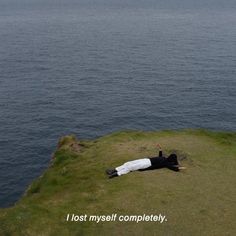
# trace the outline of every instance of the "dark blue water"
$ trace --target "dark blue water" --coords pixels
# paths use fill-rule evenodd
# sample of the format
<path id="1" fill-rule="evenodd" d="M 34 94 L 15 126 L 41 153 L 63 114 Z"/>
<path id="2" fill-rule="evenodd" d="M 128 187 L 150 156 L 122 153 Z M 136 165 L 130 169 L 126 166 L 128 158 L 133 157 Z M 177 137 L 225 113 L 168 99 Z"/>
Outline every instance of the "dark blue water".
<path id="1" fill-rule="evenodd" d="M 60 136 L 73 133 L 80 138 L 91 139 L 117 130 L 130 129 L 150 130 L 192 128 L 205 128 L 216 130 L 236 131 L 236 3 L 232 1 L 150 1 L 117 1 L 113 0 L 75 1 L 0 0 L 0 207 L 10 206 L 21 196 L 28 184 L 46 168 Z"/>

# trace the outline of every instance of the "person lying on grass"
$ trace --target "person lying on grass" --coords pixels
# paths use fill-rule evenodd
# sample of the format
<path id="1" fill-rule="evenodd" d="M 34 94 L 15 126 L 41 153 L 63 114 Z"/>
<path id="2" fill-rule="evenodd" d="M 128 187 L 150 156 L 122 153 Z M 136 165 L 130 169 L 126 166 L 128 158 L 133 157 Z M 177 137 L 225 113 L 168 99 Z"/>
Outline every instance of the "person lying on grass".
<path id="1" fill-rule="evenodd" d="M 159 143 L 157 146 L 159 149 L 159 156 L 155 157 L 139 159 L 127 162 L 120 166 L 115 168 L 116 169 L 107 169 L 106 172 L 109 176 L 109 178 L 111 178 L 123 175 L 133 171 L 139 170 L 140 171 L 158 169 L 166 167 L 167 168 L 174 171 L 178 171 L 186 168 L 179 165 L 176 154 L 172 154 L 165 158 L 162 154 L 162 149 Z"/>

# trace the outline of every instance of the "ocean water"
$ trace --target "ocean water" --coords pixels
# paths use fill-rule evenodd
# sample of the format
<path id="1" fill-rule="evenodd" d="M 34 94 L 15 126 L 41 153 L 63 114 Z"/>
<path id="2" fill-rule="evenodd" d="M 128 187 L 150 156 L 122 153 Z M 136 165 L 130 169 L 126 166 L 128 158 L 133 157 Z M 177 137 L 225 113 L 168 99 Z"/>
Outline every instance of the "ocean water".
<path id="1" fill-rule="evenodd" d="M 144 130 L 178 129 L 187 128 L 204 128 L 216 130 L 236 131 L 236 2 L 215 0 L 197 1 L 128 0 L 124 1 L 107 0 L 57 0 L 21 0 L 0 0 L 0 207 L 6 207 L 15 203 L 23 193 L 32 180 L 39 176 L 47 166 L 59 138 L 64 135 L 74 133 L 81 139 L 92 139 L 119 130 L 129 129 Z"/>

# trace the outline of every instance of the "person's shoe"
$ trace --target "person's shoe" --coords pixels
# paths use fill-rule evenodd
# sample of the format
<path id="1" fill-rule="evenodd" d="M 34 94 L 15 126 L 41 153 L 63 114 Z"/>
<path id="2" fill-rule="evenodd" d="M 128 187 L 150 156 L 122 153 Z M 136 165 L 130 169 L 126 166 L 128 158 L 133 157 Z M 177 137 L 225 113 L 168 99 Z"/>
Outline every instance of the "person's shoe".
<path id="1" fill-rule="evenodd" d="M 118 177 L 118 176 L 117 172 L 115 172 L 108 177 L 111 178 Z"/>
<path id="2" fill-rule="evenodd" d="M 107 169 L 106 172 L 106 174 L 111 175 L 113 175 L 111 174 L 118 172 L 114 169 Z"/>

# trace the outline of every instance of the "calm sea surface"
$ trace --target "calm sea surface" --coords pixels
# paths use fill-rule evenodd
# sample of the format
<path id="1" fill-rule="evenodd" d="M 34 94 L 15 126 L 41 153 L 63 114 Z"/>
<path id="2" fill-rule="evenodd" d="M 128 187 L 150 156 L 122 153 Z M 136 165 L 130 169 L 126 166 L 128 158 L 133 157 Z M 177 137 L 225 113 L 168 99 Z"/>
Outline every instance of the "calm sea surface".
<path id="1" fill-rule="evenodd" d="M 52 153 L 55 149 L 58 139 L 63 135 L 74 133 L 81 139 L 91 139 L 117 130 L 132 129 L 151 130 L 193 128 L 205 128 L 216 130 L 236 131 L 236 3 L 232 1 L 165 1 L 157 0 L 135 1 L 95 0 L 86 1 L 60 0 L 56 1 L 28 0 L 0 0 L 0 208 L 12 205 L 22 194 L 30 182 L 41 174 L 48 164 Z"/>

